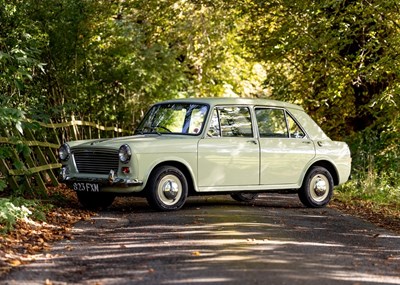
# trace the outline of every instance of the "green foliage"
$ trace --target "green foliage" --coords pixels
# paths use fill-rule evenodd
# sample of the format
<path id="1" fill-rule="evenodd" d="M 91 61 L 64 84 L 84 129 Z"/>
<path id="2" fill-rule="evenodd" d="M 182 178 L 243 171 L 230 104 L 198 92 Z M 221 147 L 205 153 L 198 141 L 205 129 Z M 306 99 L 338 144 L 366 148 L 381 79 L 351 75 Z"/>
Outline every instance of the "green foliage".
<path id="1" fill-rule="evenodd" d="M 354 175 L 352 180 L 341 186 L 336 190 L 335 198 L 345 203 L 351 204 L 354 201 L 361 200 L 371 202 L 376 209 L 385 207 L 396 210 L 400 209 L 400 186 L 398 173 L 391 170 L 382 174 L 373 166 L 373 159 L 371 156 L 370 161 L 371 164 L 365 172 L 360 172 Z"/>
<path id="2" fill-rule="evenodd" d="M 72 113 L 96 121 L 134 125 L 153 101 L 175 97 L 236 95 L 265 97 L 269 96 L 302 104 L 332 137 L 341 139 L 376 124 L 390 114 L 398 119 L 399 91 L 399 64 L 398 57 L 400 17 L 399 8 L 395 0 L 376 3 L 372 1 L 317 1 L 307 0 L 295 1 L 277 0 L 264 2 L 248 0 L 236 1 L 149 1 L 137 0 L 105 2 L 99 1 L 47 0 L 41 1 L 1 0 L 2 29 L 0 39 L 0 74 L 2 103 L 27 111 L 31 117 L 57 121 Z"/>
<path id="3" fill-rule="evenodd" d="M 45 213 L 53 206 L 46 204 L 42 204 L 38 201 L 33 200 L 29 200 L 19 197 L 12 197 L 10 198 L 0 198 L 0 233 L 6 233 L 12 230 L 15 224 L 20 220 L 33 221 L 46 221 Z"/>
<path id="4" fill-rule="evenodd" d="M 319 1 L 310 0 L 290 1 L 284 0 L 262 1 L 242 0 L 239 5 L 243 16 L 249 19 L 248 24 L 241 32 L 246 35 L 242 41 L 260 61 L 264 63 L 267 71 L 265 83 L 272 97 L 301 104 L 332 138 L 346 140 L 351 147 L 353 160 L 353 180 L 341 188 L 342 195 L 357 195 L 362 198 L 399 202 L 400 180 L 399 173 L 400 109 L 400 57 L 400 8 L 396 0 L 380 1 L 333 1 L 329 0 Z"/>
<path id="5" fill-rule="evenodd" d="M 28 96 L 27 92 L 34 81 L 37 74 L 44 71 L 44 63 L 40 62 L 40 54 L 43 43 L 42 35 L 37 24 L 26 14 L 30 13 L 29 2 L 13 0 L 0 0 L 0 17 L 1 21 L 0 38 L 0 95 L 0 104 L 4 107 L 29 107 L 24 104 L 30 102 L 35 102 L 35 96 Z"/>
<path id="6" fill-rule="evenodd" d="M 25 112 L 31 118 L 58 122 L 72 115 L 103 123 L 117 123 L 125 129 L 134 127 L 145 111 L 155 101 L 179 97 L 226 96 L 271 97 L 301 104 L 332 138 L 345 140 L 351 145 L 355 177 L 360 183 L 373 177 L 375 188 L 398 187 L 400 112 L 400 10 L 397 0 L 378 1 L 286 0 L 258 1 L 253 0 L 225 1 L 120 0 L 114 1 L 37 0 L 0 0 L 0 105 L 0 126 L 15 127 L 21 131 L 20 121 Z M 6 156 L 9 150 L 1 146 L 0 156 Z M 25 152 L 23 145 L 19 153 Z"/>
<path id="7" fill-rule="evenodd" d="M 24 119 L 24 112 L 16 109 L 10 108 L 0 108 L 0 136 L 6 134 L 11 134 L 10 130 L 14 128 L 21 134 L 23 133 L 22 123 L 22 119 Z M 13 149 L 10 145 L 0 144 L 0 159 L 6 160 L 12 156 Z M 21 143 L 16 143 L 16 152 L 26 154 L 29 149 L 27 146 Z M 0 177 L 0 192 L 7 188 L 7 183 L 6 178 L 3 173 Z M 15 140 L 19 140 L 17 137 Z"/>
<path id="8" fill-rule="evenodd" d="M 384 207 L 400 210 L 400 146 L 398 143 L 400 140 L 400 134 L 397 129 L 388 129 L 378 132 L 370 128 L 358 133 L 352 138 L 351 145 L 353 161 L 352 180 L 339 188 L 336 198 L 347 203 L 358 200 L 362 200 L 371 202 L 375 208 Z M 394 128 L 395 124 L 390 126 Z"/>
<path id="9" fill-rule="evenodd" d="M 31 118 L 57 121 L 71 113 L 94 121 L 126 124 L 126 129 L 135 124 L 149 106 L 156 101 L 175 97 L 237 95 L 251 96 L 263 93 L 262 83 L 264 74 L 261 65 L 257 64 L 238 42 L 237 32 L 245 23 L 239 16 L 234 4 L 224 1 L 178 2 L 169 0 L 159 1 L 146 1 L 138 0 L 105 2 L 101 1 L 48 0 L 41 1 L 29 0 L 22 2 L 18 0 L 2 2 L 5 22 L 2 26 L 4 42 L 0 44 L 0 51 L 5 49 L 1 69 L 14 71 L 3 79 L 4 102 L 27 111 Z M 11 61 L 9 51 L 19 45 L 24 61 Z M 19 69 L 24 70 L 24 76 L 14 73 Z"/>
<path id="10" fill-rule="evenodd" d="M 7 186 L 7 182 L 5 180 L 1 180 L 4 178 L 2 177 L 0 177 L 0 192 L 4 191 L 4 188 L 5 190 Z"/>
<path id="11" fill-rule="evenodd" d="M 16 199 L 0 198 L 0 218 L 1 232 L 6 233 L 13 229 L 13 227 L 18 220 L 23 219 L 27 219 L 32 215 L 32 211 L 28 207 L 34 207 L 35 203 L 31 201 L 25 200 L 19 199 L 21 198 Z"/>
<path id="12" fill-rule="evenodd" d="M 22 119 L 24 119 L 24 113 L 23 111 L 12 108 L 1 108 L 0 106 L 0 127 L 5 128 L 14 126 L 21 134 L 23 133 L 22 126 Z"/>
<path id="13" fill-rule="evenodd" d="M 354 169 L 355 172 L 364 172 L 365 169 L 369 169 L 372 164 L 374 168 L 380 169 L 383 173 L 389 170 L 396 170 L 400 169 L 400 161 L 398 160 L 400 152 L 400 147 L 398 143 L 400 137 L 399 132 L 388 131 L 386 132 L 380 132 L 370 129 L 366 129 L 353 138 L 351 148 L 352 146 L 353 160 L 356 167 Z"/>
<path id="14" fill-rule="evenodd" d="M 246 1 L 245 7 L 250 9 L 247 13 L 252 20 L 245 31 L 249 36 L 245 41 L 259 59 L 266 62 L 268 73 L 266 82 L 275 98 L 301 103 L 324 127 L 329 134 L 336 138 L 343 138 L 373 125 L 390 113 L 399 119 L 398 107 L 400 98 L 396 95 L 400 85 L 399 61 L 398 57 L 400 36 L 399 31 L 400 15 L 397 1 L 391 0 L 383 2 L 377 1 L 313 1 L 309 0 L 295 1 L 275 1 L 266 2 Z"/>

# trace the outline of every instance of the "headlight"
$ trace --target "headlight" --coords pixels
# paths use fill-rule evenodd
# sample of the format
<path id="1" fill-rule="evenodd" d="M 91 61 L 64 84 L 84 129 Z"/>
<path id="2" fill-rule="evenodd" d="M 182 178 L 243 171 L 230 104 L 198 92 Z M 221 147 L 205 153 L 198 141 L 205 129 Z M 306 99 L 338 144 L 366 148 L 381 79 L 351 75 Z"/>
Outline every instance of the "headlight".
<path id="1" fill-rule="evenodd" d="M 130 159 L 132 154 L 130 147 L 127 145 L 125 144 L 121 146 L 119 150 L 119 159 L 122 163 L 126 163 L 129 162 Z"/>
<path id="2" fill-rule="evenodd" d="M 67 161 L 69 159 L 71 152 L 70 148 L 68 144 L 64 144 L 59 148 L 58 153 L 59 157 L 61 161 Z"/>

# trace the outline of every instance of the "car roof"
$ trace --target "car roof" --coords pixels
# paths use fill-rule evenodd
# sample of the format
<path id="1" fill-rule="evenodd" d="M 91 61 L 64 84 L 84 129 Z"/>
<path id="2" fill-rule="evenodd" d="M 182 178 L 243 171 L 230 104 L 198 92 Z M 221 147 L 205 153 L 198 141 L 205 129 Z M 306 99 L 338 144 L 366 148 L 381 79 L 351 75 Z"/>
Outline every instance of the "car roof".
<path id="1" fill-rule="evenodd" d="M 268 106 L 275 107 L 290 108 L 300 110 L 304 110 L 301 106 L 294 104 L 276 100 L 266 99 L 261 99 L 257 98 L 255 99 L 251 98 L 225 97 L 207 97 L 203 98 L 186 98 L 174 99 L 161 102 L 157 103 L 159 104 L 172 103 L 177 102 L 184 103 L 182 102 L 207 104 L 211 106 L 211 107 L 219 105 L 233 105 L 238 104 L 258 106 Z"/>

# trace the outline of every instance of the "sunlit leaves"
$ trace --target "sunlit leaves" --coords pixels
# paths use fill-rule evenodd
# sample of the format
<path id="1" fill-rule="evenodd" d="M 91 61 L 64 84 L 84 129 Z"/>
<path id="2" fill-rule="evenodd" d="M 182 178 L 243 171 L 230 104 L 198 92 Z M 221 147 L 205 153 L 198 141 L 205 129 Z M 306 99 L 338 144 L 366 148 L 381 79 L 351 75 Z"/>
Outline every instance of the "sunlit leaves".
<path id="1" fill-rule="evenodd" d="M 0 198 L 0 225 L 4 225 L 5 226 L 1 228 L 0 232 L 4 233 L 9 231 L 13 229 L 14 224 L 20 219 L 28 218 L 32 213 L 25 205 L 21 205 L 19 206 L 14 203 L 10 200 L 6 198 Z"/>
<path id="2" fill-rule="evenodd" d="M 373 118 L 384 117 L 382 110 L 387 109 L 395 110 L 397 106 L 382 98 L 388 98 L 385 94 L 387 89 L 399 82 L 398 63 L 398 45 L 392 45 L 399 42 L 399 14 L 392 11 L 399 10 L 394 0 L 383 3 L 375 1 L 304 1 L 275 1 L 264 3 L 250 1 L 253 8 L 245 12 L 254 19 L 248 27 L 246 43 L 258 57 L 269 65 L 266 84 L 270 85 L 274 97 L 302 103 L 319 122 L 323 124 L 325 130 L 335 137 L 341 137 L 374 125 L 377 121 Z"/>
<path id="3" fill-rule="evenodd" d="M 45 64 L 40 61 L 40 50 L 42 38 L 38 27 L 26 14 L 29 4 L 19 1 L 6 1 L 2 0 L 0 3 L 0 17 L 1 21 L 0 38 L 0 94 L 1 92 L 0 103 L 4 106 L 25 108 L 25 105 L 19 106 L 21 103 L 30 102 L 33 96 L 27 96 L 27 91 L 37 75 L 44 71 L 43 66 Z"/>
<path id="4" fill-rule="evenodd" d="M 153 1 L 136 0 L 107 2 L 99 1 L 46 0 L 38 2 L 28 0 L 23 3 L 15 0 L 3 5 L 5 18 L 4 32 L 8 31 L 10 35 L 1 37 L 0 65 L 6 70 L 0 77 L 5 82 L 3 102 L 18 104 L 38 116 L 43 108 L 48 109 L 50 118 L 71 113 L 102 121 L 123 121 L 133 125 L 149 105 L 156 101 L 176 97 L 199 96 L 269 96 L 302 104 L 333 138 L 341 138 L 375 124 L 389 112 L 396 112 L 394 93 L 399 75 L 398 49 L 400 45 L 398 8 L 394 0 L 383 3 L 374 1 L 295 1 L 277 0 L 264 2 L 247 0 L 237 1 Z M 10 29 L 15 24 L 18 29 Z"/>

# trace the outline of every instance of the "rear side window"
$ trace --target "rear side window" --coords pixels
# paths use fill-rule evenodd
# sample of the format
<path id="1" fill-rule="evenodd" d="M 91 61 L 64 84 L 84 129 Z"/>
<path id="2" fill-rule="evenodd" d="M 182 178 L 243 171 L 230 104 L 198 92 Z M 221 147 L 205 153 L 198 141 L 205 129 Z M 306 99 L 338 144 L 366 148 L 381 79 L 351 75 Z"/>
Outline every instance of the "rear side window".
<path id="1" fill-rule="evenodd" d="M 246 107 L 233 107 L 218 107 L 214 109 L 210 127 L 208 133 L 208 137 L 253 137 L 251 118 L 249 109 Z"/>
<path id="2" fill-rule="evenodd" d="M 304 132 L 292 117 L 288 114 L 287 115 L 287 121 L 289 128 L 289 133 L 291 138 L 303 138 L 305 137 L 305 133 Z"/>
<path id="3" fill-rule="evenodd" d="M 282 109 L 265 108 L 255 109 L 257 122 L 259 133 L 261 138 L 270 137 L 288 138 L 288 131 L 286 122 L 285 111 Z"/>
<path id="4" fill-rule="evenodd" d="M 304 138 L 305 134 L 297 123 L 284 109 L 266 108 L 256 108 L 255 110 L 259 134 L 261 138 Z"/>

